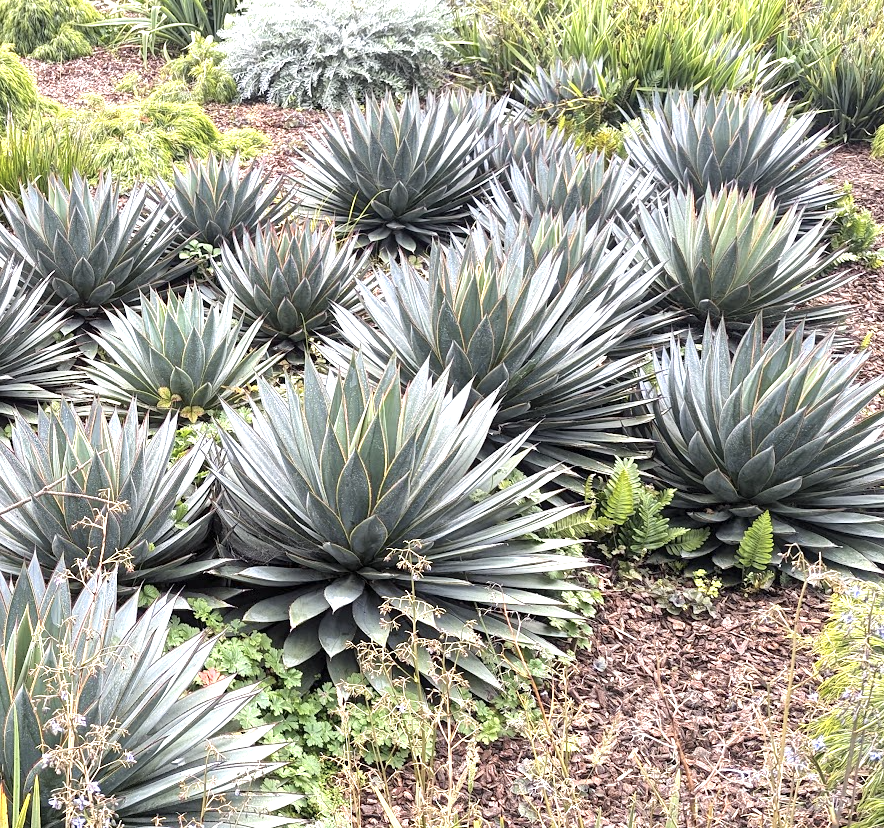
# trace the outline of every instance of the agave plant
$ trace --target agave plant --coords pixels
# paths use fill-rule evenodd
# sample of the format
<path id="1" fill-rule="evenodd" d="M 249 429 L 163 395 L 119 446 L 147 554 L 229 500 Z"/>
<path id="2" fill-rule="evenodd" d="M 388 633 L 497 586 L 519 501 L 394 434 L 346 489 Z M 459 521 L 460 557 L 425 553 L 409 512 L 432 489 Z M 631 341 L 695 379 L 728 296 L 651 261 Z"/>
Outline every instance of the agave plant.
<path id="1" fill-rule="evenodd" d="M 545 124 L 516 120 L 514 121 L 495 124 L 480 147 L 489 150 L 484 165 L 486 169 L 498 175 L 498 180 L 505 180 L 506 176 L 499 175 L 513 167 L 525 167 L 531 170 L 539 159 L 550 165 L 566 154 L 576 159 L 580 151 L 574 140 L 561 129 L 550 128 Z"/>
<path id="2" fill-rule="evenodd" d="M 60 307 L 48 307 L 43 300 L 46 283 L 31 287 L 21 278 L 22 266 L 7 262 L 0 266 L 0 413 L 11 414 L 14 406 L 26 404 L 32 405 L 56 399 L 59 390 L 78 381 L 81 375 L 70 367 L 75 355 L 71 343 L 58 338 L 67 318 L 67 311 Z"/>
<path id="3" fill-rule="evenodd" d="M 828 566 L 867 574 L 880 573 L 884 562 L 884 411 L 860 419 L 859 415 L 884 387 L 884 377 L 864 384 L 855 383 L 864 355 L 834 356 L 831 335 L 823 339 L 805 335 L 802 324 L 789 334 L 782 322 L 765 340 L 760 316 L 731 351 L 724 322 L 715 328 L 709 322 L 699 346 L 689 335 L 685 342 L 674 341 L 656 360 L 659 391 L 652 431 L 660 464 L 657 475 L 678 491 L 672 506 L 685 511 L 700 525 L 712 527 L 712 535 L 702 552 L 714 552 L 714 561 L 723 568 L 736 564 L 742 537 L 752 521 L 767 512 L 772 520 L 773 563 L 789 566 L 782 556 L 793 544 L 813 563 L 820 557 Z"/>
<path id="4" fill-rule="evenodd" d="M 22 204 L 9 196 L 5 197 L 2 208 L 9 229 L 0 224 L 0 247 L 24 261 L 40 280 L 47 279 L 56 296 L 85 316 L 99 307 L 129 300 L 145 287 L 168 281 L 186 268 L 177 258 L 179 247 L 174 243 L 181 223 L 163 204 L 158 204 L 150 188 L 140 185 L 127 194 L 126 203 L 120 207 L 121 191 L 110 176 L 101 176 L 95 188 L 75 172 L 69 188 L 60 178 L 51 177 L 46 195 L 34 184 L 22 189 Z"/>
<path id="5" fill-rule="evenodd" d="M 362 350 L 378 373 L 395 356 L 405 377 L 416 376 L 426 362 L 433 377 L 445 376 L 457 391 L 466 390 L 472 403 L 500 394 L 501 402 L 494 422 L 503 435 L 517 434 L 532 426 L 537 449 L 531 457 L 538 462 L 566 462 L 592 472 L 607 470 L 614 456 L 641 453 L 643 442 L 629 437 L 626 428 L 643 420 L 632 394 L 637 385 L 636 371 L 645 361 L 648 338 L 665 321 L 658 316 L 642 317 L 647 293 L 657 274 L 637 258 L 636 247 L 623 242 L 608 251 L 610 230 L 583 237 L 568 234 L 557 242 L 551 237 L 534 242 L 525 227 L 507 241 L 474 231 L 465 245 L 435 246 L 428 263 L 429 280 L 409 263 L 392 263 L 390 277 L 377 273 L 378 292 L 359 288 L 370 323 L 342 308 L 336 314 L 341 333 L 351 346 Z M 347 357 L 347 349 L 329 341 L 326 353 L 339 362 Z M 584 246 L 574 261 L 564 261 L 564 251 L 578 251 L 577 243 Z"/>
<path id="6" fill-rule="evenodd" d="M 36 433 L 21 417 L 12 426 L 11 446 L 0 445 L 0 571 L 13 576 L 34 555 L 46 572 L 51 572 L 62 556 L 91 570 L 113 561 L 125 560 L 120 579 L 127 583 L 172 583 L 211 567 L 197 556 L 204 547 L 211 517 L 208 503 L 211 481 L 194 485 L 206 459 L 201 445 L 171 464 L 176 425 L 175 418 L 167 419 L 151 437 L 146 419 L 140 423 L 133 403 L 124 419 L 94 403 L 84 421 L 69 402 L 63 401 L 59 409 L 39 413 Z"/>
<path id="7" fill-rule="evenodd" d="M 218 827 L 238 825 L 272 828 L 288 821 L 272 814 L 298 797 L 251 792 L 252 785 L 279 765 L 264 761 L 278 746 L 257 744 L 270 728 L 236 731 L 235 718 L 260 690 L 256 685 L 228 691 L 232 677 L 189 692 L 215 642 L 199 635 L 165 653 L 164 649 L 175 596 L 160 597 L 138 617 L 137 594 L 118 609 L 115 573 L 97 573 L 73 601 L 62 560 L 47 583 L 36 560 L 22 570 L 13 587 L 0 578 L 0 659 L 3 665 L 0 683 L 0 768 L 5 779 L 16 772 L 14 750 L 17 729 L 20 767 L 26 792 L 38 784 L 43 794 L 41 828 L 62 828 L 109 805 L 115 819 L 130 825 L 195 824 Z M 73 758 L 81 760 L 68 781 L 75 789 L 65 791 L 54 767 Z"/>
<path id="8" fill-rule="evenodd" d="M 560 59 L 547 69 L 538 66 L 533 77 L 524 78 L 517 86 L 515 94 L 521 100 L 545 118 L 555 123 L 563 119 L 586 130 L 598 129 L 611 115 L 616 114 L 617 104 L 625 91 L 628 98 L 629 90 L 623 90 L 620 81 L 605 72 L 603 59 L 588 61 L 585 56 L 564 62 Z"/>
<path id="9" fill-rule="evenodd" d="M 709 189 L 716 193 L 728 185 L 735 185 L 745 192 L 753 191 L 758 199 L 771 195 L 782 212 L 794 206 L 805 211 L 805 218 L 815 222 L 830 210 L 837 199 L 834 187 L 828 183 L 827 152 L 821 152 L 826 131 L 809 134 L 816 115 L 810 112 L 793 119 L 790 103 L 784 100 L 770 107 L 760 95 L 726 91 L 716 95 L 695 95 L 691 92 L 672 93 L 663 100 L 657 95 L 650 106 L 642 107 L 642 128 L 627 135 L 625 141 L 626 153 L 663 187 L 690 189 L 699 201 Z"/>
<path id="10" fill-rule="evenodd" d="M 176 170 L 172 185 L 160 181 L 160 187 L 166 201 L 182 220 L 180 232 L 183 236 L 217 248 L 244 233 L 254 233 L 259 226 L 280 222 L 291 213 L 291 194 L 285 191 L 281 179 L 266 180 L 263 170 L 259 165 L 252 165 L 243 176 L 238 156 L 224 159 L 210 155 L 207 159 L 192 158 L 184 171 Z"/>
<path id="11" fill-rule="evenodd" d="M 490 183 L 491 203 L 477 212 L 494 212 L 501 216 L 534 216 L 541 213 L 553 213 L 567 220 L 578 212 L 582 212 L 588 224 L 605 224 L 613 220 L 626 226 L 634 222 L 639 205 L 649 197 L 653 187 L 646 175 L 619 156 L 607 160 L 603 152 L 580 153 L 571 143 L 553 157 L 545 157 L 546 153 L 536 155 L 529 161 L 507 168 L 501 178 Z"/>
<path id="12" fill-rule="evenodd" d="M 752 193 L 745 194 L 732 184 L 717 193 L 708 192 L 698 208 L 692 191 L 671 192 L 653 211 L 641 207 L 639 220 L 650 263 L 662 266 L 659 286 L 673 302 L 701 319 L 725 317 L 729 323 L 749 323 L 761 311 L 769 323 L 802 318 L 808 323 L 829 324 L 840 322 L 849 310 L 846 305 L 826 304 L 806 305 L 852 280 L 853 274 L 831 270 L 840 253 L 827 250 L 828 225 L 823 221 L 803 231 L 800 213 L 793 207 L 779 218 L 776 203 L 770 194 L 759 202 Z"/>
<path id="13" fill-rule="evenodd" d="M 223 248 L 215 269 L 219 282 L 249 320 L 261 319 L 261 334 L 277 339 L 277 344 L 290 343 L 305 339 L 309 334 L 327 328 L 332 303 L 352 306 L 356 300 L 355 281 L 367 270 L 368 258 L 357 257 L 353 238 L 338 246 L 333 228 L 291 224 L 278 233 L 271 227 L 256 230 L 254 241 L 246 234 Z"/>
<path id="14" fill-rule="evenodd" d="M 376 245 L 388 256 L 401 248 L 410 253 L 427 246 L 433 239 L 462 231 L 469 221 L 471 207 L 481 193 L 487 176 L 481 169 L 485 156 L 476 150 L 487 126 L 487 111 L 465 105 L 462 99 L 429 96 L 423 109 L 415 92 L 397 108 L 391 95 L 381 101 L 367 100 L 364 111 L 355 103 L 343 116 L 343 128 L 333 121 L 326 123 L 321 138 L 311 140 L 300 167 L 305 179 L 300 191 L 302 209 L 334 219 L 343 230 L 356 233 L 362 245 Z"/>
<path id="15" fill-rule="evenodd" d="M 235 321 L 233 300 L 230 296 L 221 304 L 206 304 L 199 291 L 190 288 L 180 297 L 170 291 L 165 301 L 154 291 L 140 299 L 140 311 L 130 307 L 109 314 L 110 329 L 92 335 L 110 361 L 90 359 L 84 369 L 95 384 L 95 390 L 103 399 L 126 403 L 133 397 L 146 406 L 160 412 L 175 410 L 193 423 L 210 410 L 218 408 L 221 400 L 233 398 L 276 360 L 265 356 L 267 344 L 251 348 L 260 326 L 259 320 L 243 331 L 243 320 Z"/>
<path id="16" fill-rule="evenodd" d="M 348 643 L 367 639 L 392 650 L 395 659 L 408 660 L 399 647 L 403 635 L 384 622 L 384 607 L 392 602 L 401 612 L 412 612 L 422 634 L 459 638 L 482 633 L 490 638 L 556 651 L 547 639 L 558 634 L 544 619 L 577 617 L 563 606 L 559 593 L 575 586 L 547 575 L 586 565 L 586 560 L 556 553 L 567 541 L 531 539 L 529 535 L 572 513 L 567 506 L 532 512 L 528 504 L 548 499 L 540 490 L 559 472 L 555 467 L 496 491 L 496 481 L 506 476 L 525 451 L 526 433 L 479 461 L 479 451 L 496 414 L 493 396 L 467 410 L 469 390 L 454 394 L 446 388 L 446 376 L 433 383 L 425 365 L 403 392 L 395 363 L 390 363 L 374 388 L 358 355 L 343 374 L 322 378 L 308 360 L 302 395 L 287 379 L 283 397 L 262 381 L 260 407 L 254 406 L 251 425 L 231 412 L 232 433 L 221 435 L 228 463 L 219 473 L 224 493 L 221 514 L 240 564 L 220 568 L 218 572 L 264 589 L 244 614 L 246 622 L 288 625 L 291 631 L 284 646 L 284 662 L 293 666 L 323 655 L 332 677 L 342 679 L 358 669 Z M 479 657 L 469 653 L 456 660 L 476 693 L 485 693 L 498 683 Z M 422 605 L 444 611 L 440 617 L 421 609 Z"/>

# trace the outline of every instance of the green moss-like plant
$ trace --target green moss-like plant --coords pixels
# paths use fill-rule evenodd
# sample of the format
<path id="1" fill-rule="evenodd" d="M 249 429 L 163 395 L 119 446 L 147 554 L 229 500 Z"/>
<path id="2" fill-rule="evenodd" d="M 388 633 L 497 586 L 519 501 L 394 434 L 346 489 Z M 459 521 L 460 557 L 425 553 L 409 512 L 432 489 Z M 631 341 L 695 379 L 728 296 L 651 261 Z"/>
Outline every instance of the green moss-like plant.
<path id="1" fill-rule="evenodd" d="M 167 63 L 161 73 L 173 82 L 178 81 L 189 94 L 190 99 L 202 103 L 229 103 L 237 97 L 237 86 L 232 76 L 222 65 L 224 56 L 211 36 L 206 37 L 194 32 L 191 43 L 183 54 Z"/>
<path id="2" fill-rule="evenodd" d="M 0 117 L 14 116 L 31 112 L 39 107 L 39 99 L 35 79 L 31 73 L 22 63 L 9 44 L 3 43 L 0 47 Z"/>
<path id="3" fill-rule="evenodd" d="M 70 25 L 65 25 L 59 30 L 58 34 L 47 43 L 37 47 L 30 55 L 33 59 L 54 63 L 60 63 L 70 60 L 90 55 L 92 51 L 92 46 L 82 30 L 76 29 Z"/>
<path id="4" fill-rule="evenodd" d="M 185 162 L 192 156 L 205 157 L 212 153 L 223 156 L 239 153 L 243 158 L 253 158 L 270 143 L 263 134 L 251 129 L 236 129 L 222 134 L 197 103 L 190 101 L 168 101 L 150 94 L 147 98 L 120 105 L 110 105 L 96 97 L 83 117 L 88 120 L 90 139 L 94 146 L 97 168 L 109 168 L 123 183 L 157 177 L 171 177 L 174 166 Z"/>
<path id="5" fill-rule="evenodd" d="M 75 45 L 81 53 L 84 42 L 87 46 L 99 40 L 99 29 L 87 27 L 77 31 L 76 26 L 96 22 L 103 18 L 96 7 L 86 0 L 0 0 L 0 42 L 11 43 L 19 54 L 37 57 L 33 52 L 58 40 L 48 54 L 59 55 L 66 49 L 72 49 Z M 81 33 L 81 40 L 64 31 Z M 41 57 L 37 59 L 55 59 Z M 72 52 L 72 56 L 80 56 Z"/>

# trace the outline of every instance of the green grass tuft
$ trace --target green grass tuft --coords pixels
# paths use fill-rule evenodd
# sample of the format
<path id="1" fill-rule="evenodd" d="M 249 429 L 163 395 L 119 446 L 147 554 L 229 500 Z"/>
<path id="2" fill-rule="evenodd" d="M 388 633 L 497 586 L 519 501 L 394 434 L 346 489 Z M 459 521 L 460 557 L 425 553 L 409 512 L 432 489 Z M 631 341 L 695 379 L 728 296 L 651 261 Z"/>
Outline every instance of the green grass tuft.
<path id="1" fill-rule="evenodd" d="M 12 115 L 14 117 L 20 114 L 25 114 L 39 108 L 39 99 L 35 79 L 13 50 L 12 46 L 4 43 L 0 47 L 0 117 Z"/>
<path id="2" fill-rule="evenodd" d="M 99 30 L 95 28 L 76 29 L 78 25 L 97 22 L 103 17 L 88 0 L 0 0 L 0 42 L 11 43 L 19 54 L 43 60 L 68 59 L 58 56 L 68 54 L 72 57 L 77 57 L 90 53 L 83 51 L 85 46 L 98 42 Z M 42 47 L 48 47 L 39 52 L 35 54 Z"/>

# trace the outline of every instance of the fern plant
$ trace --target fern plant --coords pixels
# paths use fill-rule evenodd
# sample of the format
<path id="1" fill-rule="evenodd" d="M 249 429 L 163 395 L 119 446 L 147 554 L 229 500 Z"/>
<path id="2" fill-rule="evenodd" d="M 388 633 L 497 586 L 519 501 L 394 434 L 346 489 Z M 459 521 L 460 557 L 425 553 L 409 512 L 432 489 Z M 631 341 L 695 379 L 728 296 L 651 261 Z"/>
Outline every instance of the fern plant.
<path id="1" fill-rule="evenodd" d="M 773 559 L 774 547 L 773 524 L 769 510 L 765 510 L 750 525 L 745 532 L 737 550 L 736 557 L 738 565 L 744 570 L 756 570 L 763 571 L 770 565 Z"/>
<path id="2" fill-rule="evenodd" d="M 252 0 L 243 4 L 242 13 L 232 18 L 232 24 L 219 34 L 226 57 L 225 65 L 236 80 L 241 94 L 246 99 L 265 98 L 271 103 L 281 106 L 340 109 L 353 98 L 390 93 L 402 94 L 415 87 L 423 92 L 436 86 L 444 70 L 445 40 L 450 31 L 451 15 L 447 4 L 428 0 L 383 0 L 368 5 L 354 0 L 296 0 L 285 4 L 274 0 Z"/>
<path id="3" fill-rule="evenodd" d="M 609 556 L 623 555 L 634 560 L 642 560 L 652 553 L 659 552 L 680 557 L 688 557 L 702 547 L 709 534 L 709 529 L 672 526 L 664 511 L 676 494 L 674 489 L 658 490 L 642 481 L 638 467 L 632 458 L 618 458 L 614 464 L 612 473 L 601 487 L 596 488 L 594 476 L 587 479 L 584 496 L 586 507 L 585 511 L 561 520 L 550 528 L 550 533 L 556 537 L 593 538 L 598 541 L 603 552 Z"/>

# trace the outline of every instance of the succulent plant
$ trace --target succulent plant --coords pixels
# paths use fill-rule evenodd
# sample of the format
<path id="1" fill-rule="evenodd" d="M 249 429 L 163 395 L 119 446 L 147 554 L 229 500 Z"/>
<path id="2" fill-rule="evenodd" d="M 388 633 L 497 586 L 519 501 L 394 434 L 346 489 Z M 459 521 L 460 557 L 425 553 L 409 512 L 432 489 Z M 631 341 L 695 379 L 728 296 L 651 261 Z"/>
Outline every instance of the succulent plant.
<path id="1" fill-rule="evenodd" d="M 808 304 L 851 281 L 852 273 L 831 270 L 839 254 L 827 249 L 828 224 L 822 222 L 802 230 L 801 214 L 794 207 L 779 217 L 777 206 L 770 194 L 761 201 L 731 185 L 715 193 L 708 191 L 698 207 L 692 191 L 670 192 L 653 211 L 641 207 L 639 220 L 650 263 L 661 266 L 660 289 L 667 292 L 668 299 L 697 317 L 716 321 L 724 316 L 730 324 L 752 322 L 760 311 L 770 325 L 783 319 L 830 325 L 842 320 L 850 308 L 842 304 Z"/>
<path id="2" fill-rule="evenodd" d="M 391 275 L 377 274 L 378 290 L 359 289 L 369 321 L 343 309 L 337 311 L 338 326 L 349 345 L 363 352 L 377 374 L 395 356 L 405 377 L 414 377 L 427 362 L 432 376 L 445 376 L 457 391 L 465 390 L 472 402 L 500 395 L 501 402 L 494 422 L 505 438 L 534 427 L 532 439 L 538 446 L 532 457 L 565 462 L 591 472 L 607 470 L 614 456 L 634 453 L 646 446 L 627 435 L 627 427 L 643 420 L 632 392 L 637 388 L 637 368 L 645 362 L 648 339 L 664 322 L 659 316 L 643 317 L 648 289 L 657 276 L 637 256 L 637 248 L 625 241 L 609 250 L 610 229 L 580 236 L 572 233 L 555 242 L 554 235 L 535 243 L 524 224 L 511 239 L 475 230 L 465 244 L 434 247 L 427 267 L 429 279 L 409 263 L 391 263 Z M 347 359 L 348 349 L 329 341 L 326 352 L 339 362 Z M 567 263 L 563 253 L 578 254 Z"/>
<path id="3" fill-rule="evenodd" d="M 276 340 L 277 344 L 304 340 L 308 335 L 328 328 L 331 307 L 334 302 L 349 307 L 356 301 L 355 282 L 367 270 L 368 258 L 357 256 L 353 238 L 338 245 L 334 228 L 289 224 L 278 233 L 271 227 L 257 230 L 253 241 L 247 234 L 223 248 L 214 270 L 221 285 L 249 321 L 261 319 L 261 333 Z"/>
<path id="4" fill-rule="evenodd" d="M 258 588 L 244 616 L 246 622 L 289 627 L 283 652 L 286 665 L 299 665 L 316 656 L 325 661 L 332 677 L 342 679 L 358 669 L 349 642 L 370 641 L 390 649 L 394 661 L 409 663 L 400 646 L 404 634 L 384 623 L 384 606 L 392 603 L 400 613 L 412 613 L 422 636 L 462 638 L 482 634 L 492 641 L 520 641 L 523 645 L 556 651 L 547 639 L 558 635 L 545 619 L 577 617 L 562 604 L 560 591 L 574 589 L 574 584 L 548 577 L 551 571 L 566 572 L 587 564 L 584 559 L 558 553 L 567 540 L 532 540 L 531 534 L 574 512 L 568 506 L 532 511 L 530 504 L 548 499 L 540 490 L 559 472 L 554 467 L 498 490 L 495 482 L 507 475 L 526 449 L 526 433 L 479 460 L 484 439 L 496 415 L 493 395 L 467 410 L 469 390 L 455 394 L 446 389 L 446 375 L 434 383 L 425 365 L 403 391 L 395 363 L 389 364 L 375 387 L 357 355 L 344 373 L 321 377 L 308 360 L 301 394 L 287 379 L 283 396 L 261 382 L 261 406 L 254 405 L 251 425 L 231 411 L 232 432 L 221 436 L 228 464 L 218 471 L 224 492 L 220 515 L 230 531 L 230 544 L 241 563 L 219 568 L 219 572 Z M 473 691 L 484 695 L 497 685 L 494 675 L 474 653 L 458 657 L 456 666 L 469 678 Z M 420 608 L 428 606 L 444 611 L 440 616 Z"/>
<path id="5" fill-rule="evenodd" d="M 141 298 L 139 310 L 129 307 L 109 314 L 110 329 L 92 335 L 109 360 L 88 360 L 85 369 L 102 399 L 126 404 L 133 396 L 143 405 L 160 412 L 175 410 L 193 423 L 210 410 L 219 408 L 221 400 L 233 398 L 274 362 L 274 358 L 265 358 L 267 344 L 251 348 L 261 323 L 257 321 L 244 331 L 242 321 L 235 321 L 233 300 L 229 297 L 221 304 L 207 304 L 197 289 L 188 288 L 181 298 L 170 291 L 165 301 L 154 291 Z"/>
<path id="6" fill-rule="evenodd" d="M 181 232 L 183 236 L 214 247 L 221 247 L 223 242 L 229 242 L 245 233 L 253 234 L 259 226 L 281 222 L 292 213 L 291 194 L 284 187 L 281 178 L 266 180 L 262 166 L 252 164 L 243 175 L 238 156 L 225 159 L 210 155 L 204 159 L 192 157 L 184 171 L 176 170 L 172 184 L 160 182 L 161 191 L 174 212 L 182 219 Z"/>
<path id="7" fill-rule="evenodd" d="M 538 65 L 533 77 L 526 77 L 516 87 L 515 96 L 548 120 L 557 123 L 562 118 L 587 130 L 597 129 L 612 115 L 616 114 L 617 104 L 624 91 L 619 81 L 605 71 L 603 59 L 588 61 L 585 56 L 563 62 L 560 58 L 546 69 Z"/>
<path id="8" fill-rule="evenodd" d="M 812 112 L 793 118 L 789 100 L 770 105 L 758 94 L 725 91 L 717 95 L 695 95 L 691 92 L 670 93 L 664 100 L 656 95 L 650 106 L 643 107 L 641 128 L 628 134 L 625 140 L 627 155 L 663 187 L 690 189 L 699 201 L 709 189 L 715 194 L 728 185 L 735 185 L 745 192 L 753 192 L 758 199 L 771 195 L 782 212 L 794 206 L 804 211 L 804 218 L 813 223 L 826 216 L 837 200 L 836 190 L 828 182 L 827 152 L 822 151 L 826 131 L 809 134 L 816 116 Z"/>
<path id="9" fill-rule="evenodd" d="M 94 188 L 80 174 L 74 173 L 69 189 L 57 176 L 50 179 L 46 197 L 35 184 L 22 189 L 22 205 L 7 195 L 2 206 L 8 229 L 0 224 L 0 244 L 11 256 L 20 258 L 39 280 L 47 279 L 56 296 L 85 316 L 102 306 L 130 300 L 146 287 L 167 282 L 187 267 L 178 260 L 175 241 L 181 223 L 147 186 L 138 186 L 128 193 L 125 204 L 120 206 L 121 190 L 110 176 L 102 176 Z"/>
<path id="10" fill-rule="evenodd" d="M 270 727 L 237 731 L 234 718 L 261 690 L 257 685 L 228 691 L 232 677 L 189 691 L 216 641 L 199 635 L 164 653 L 175 597 L 161 596 L 139 616 L 136 594 L 118 609 L 115 573 L 97 573 L 73 601 L 63 560 L 46 583 L 36 559 L 23 568 L 13 586 L 0 578 L 0 660 L 3 669 L 0 684 L 0 768 L 5 779 L 15 772 L 14 752 L 16 729 L 21 774 L 28 792 L 39 778 L 42 801 L 42 828 L 77 825 L 80 813 L 90 816 L 107 804 L 116 819 L 128 825 L 198 824 L 220 828 L 235 825 L 274 828 L 289 821 L 272 813 L 298 797 L 255 791 L 262 777 L 279 766 L 265 761 L 278 746 L 257 744 Z M 75 790 L 64 791 L 54 766 L 80 757 L 70 781 Z"/>
<path id="11" fill-rule="evenodd" d="M 861 385 L 855 382 L 864 358 L 862 354 L 839 357 L 833 353 L 831 334 L 823 339 L 804 333 L 802 324 L 789 334 L 783 322 L 765 339 L 760 315 L 731 351 L 724 322 L 716 328 L 708 322 L 701 342 L 676 340 L 654 360 L 659 391 L 651 435 L 657 444 L 658 477 L 678 491 L 671 505 L 713 531 L 709 541 L 697 554 L 711 554 L 718 566 L 733 567 L 744 532 L 766 511 L 771 516 L 773 540 L 772 563 L 791 568 L 784 555 L 792 545 L 800 548 L 811 564 L 819 558 L 829 567 L 870 575 L 884 572 L 884 411 L 861 418 L 864 408 L 883 390 L 884 377 Z"/>
<path id="12" fill-rule="evenodd" d="M 12 426 L 10 447 L 0 444 L 0 571 L 12 576 L 33 556 L 48 574 L 63 556 L 73 565 L 80 560 L 88 570 L 122 560 L 120 580 L 126 583 L 174 583 L 211 567 L 203 554 L 211 516 L 209 501 L 211 480 L 195 485 L 206 459 L 201 445 L 171 464 L 176 425 L 175 418 L 167 419 L 151 437 L 147 420 L 140 422 L 133 403 L 124 419 L 94 403 L 84 421 L 69 402 L 63 401 L 58 410 L 40 411 L 36 431 L 20 416 Z"/>
<path id="13" fill-rule="evenodd" d="M 639 205 L 649 197 L 653 186 L 644 174 L 627 161 L 618 157 L 608 159 L 600 152 L 582 153 L 570 143 L 553 156 L 545 157 L 548 153 L 539 153 L 520 164 L 507 167 L 500 179 L 490 182 L 491 203 L 484 211 L 492 210 L 501 216 L 534 216 L 540 213 L 553 213 L 567 220 L 580 211 L 588 225 L 616 220 L 626 227 L 634 222 Z"/>
<path id="14" fill-rule="evenodd" d="M 562 129 L 550 128 L 545 124 L 518 119 L 495 124 L 480 145 L 481 149 L 488 150 L 483 167 L 496 175 L 498 181 L 506 182 L 505 172 L 511 168 L 525 166 L 530 170 L 538 158 L 550 164 L 565 153 L 576 155 L 580 152 L 575 142 Z"/>
<path id="15" fill-rule="evenodd" d="M 24 405 L 31 406 L 56 399 L 60 390 L 73 385 L 81 378 L 80 373 L 71 367 L 75 354 L 72 344 L 56 337 L 61 331 L 69 314 L 63 307 L 48 305 L 43 298 L 46 292 L 46 283 L 31 286 L 21 278 L 22 264 L 7 262 L 0 266 L 0 413 L 8 415 L 13 413 L 15 406 Z"/>
<path id="16" fill-rule="evenodd" d="M 407 96 L 398 110 L 391 95 L 380 101 L 366 100 L 364 112 L 356 103 L 343 114 L 343 128 L 334 121 L 326 122 L 321 137 L 312 139 L 299 167 L 305 178 L 299 191 L 302 210 L 330 217 L 345 231 L 356 233 L 362 245 L 376 245 L 389 256 L 401 249 L 409 253 L 428 246 L 433 239 L 464 231 L 469 221 L 471 207 L 481 193 L 488 174 L 481 171 L 484 155 L 475 151 L 487 127 L 488 113 L 484 107 L 470 107 L 465 96 L 429 96 L 423 109 L 416 93 Z"/>

